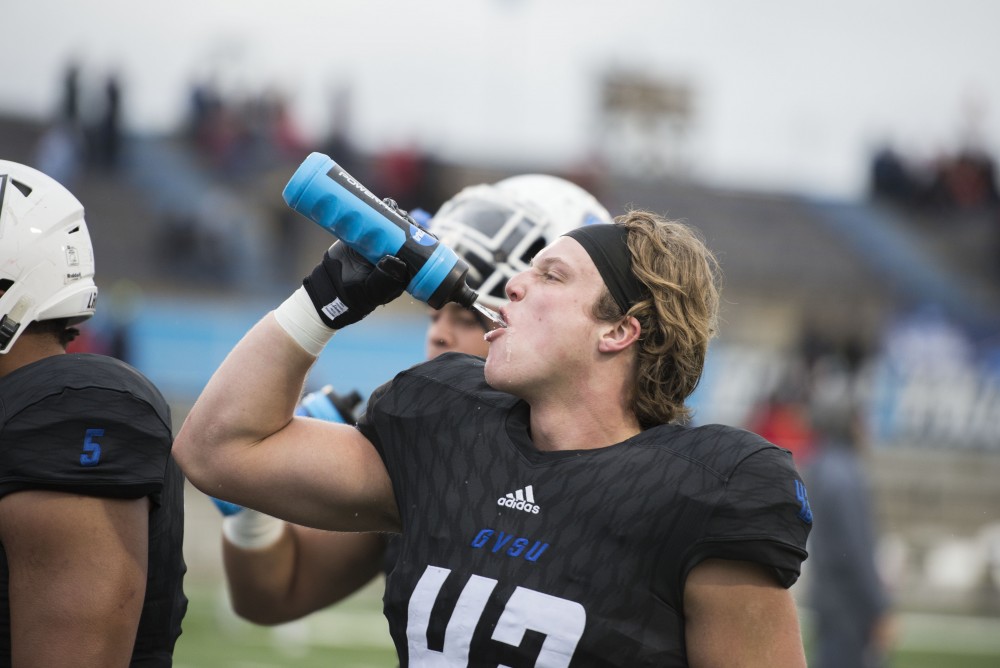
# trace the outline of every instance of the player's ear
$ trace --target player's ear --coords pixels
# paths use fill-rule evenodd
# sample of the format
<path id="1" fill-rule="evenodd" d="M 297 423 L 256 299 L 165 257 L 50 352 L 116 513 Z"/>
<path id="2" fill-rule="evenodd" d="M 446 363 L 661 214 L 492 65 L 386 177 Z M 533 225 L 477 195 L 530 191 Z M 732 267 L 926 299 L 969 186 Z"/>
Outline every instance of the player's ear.
<path id="1" fill-rule="evenodd" d="M 599 352 L 612 353 L 624 350 L 638 340 L 641 333 L 641 325 L 634 316 L 627 316 L 614 323 L 609 323 L 602 333 L 599 343 Z"/>

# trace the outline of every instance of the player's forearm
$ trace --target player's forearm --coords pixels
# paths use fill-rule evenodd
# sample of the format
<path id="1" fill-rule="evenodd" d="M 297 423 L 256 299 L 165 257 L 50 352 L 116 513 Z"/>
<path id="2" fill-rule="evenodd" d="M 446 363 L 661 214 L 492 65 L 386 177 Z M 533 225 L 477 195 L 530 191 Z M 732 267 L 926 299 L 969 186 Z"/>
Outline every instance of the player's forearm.
<path id="1" fill-rule="evenodd" d="M 354 593 L 369 582 L 380 572 L 385 550 L 385 541 L 380 535 L 369 533 L 345 533 L 315 530 L 283 522 L 284 530 L 277 541 L 256 550 L 239 545 L 226 538 L 223 551 L 226 577 L 233 609 L 242 617 L 257 624 L 272 625 L 292 621 L 333 604 Z"/>
<path id="2" fill-rule="evenodd" d="M 191 482 L 208 494 L 217 494 L 218 477 L 238 465 L 239 451 L 250 447 L 285 427 L 291 419 L 307 373 L 315 358 L 295 343 L 269 313 L 240 341 L 211 378 L 189 413 L 175 440 L 173 452 Z"/>
<path id="3" fill-rule="evenodd" d="M 287 527 L 278 541 L 260 549 L 249 549 L 237 546 L 228 540 L 223 540 L 223 556 L 226 580 L 233 609 L 240 617 L 257 624 L 272 625 L 294 620 L 301 616 L 292 606 L 290 600 L 295 572 L 295 544 L 293 534 Z"/>

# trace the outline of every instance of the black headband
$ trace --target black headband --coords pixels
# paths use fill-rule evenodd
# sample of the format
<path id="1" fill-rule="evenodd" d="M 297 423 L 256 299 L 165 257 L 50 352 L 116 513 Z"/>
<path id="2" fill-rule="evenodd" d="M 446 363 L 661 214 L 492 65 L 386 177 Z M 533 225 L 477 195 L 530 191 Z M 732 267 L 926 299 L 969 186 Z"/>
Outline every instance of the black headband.
<path id="1" fill-rule="evenodd" d="M 621 308 L 623 313 L 627 313 L 630 307 L 645 297 L 647 293 L 645 286 L 638 280 L 632 271 L 631 255 L 627 245 L 628 231 L 626 227 L 613 224 L 593 224 L 576 228 L 563 235 L 572 238 L 582 245 L 593 261 L 616 304 Z"/>

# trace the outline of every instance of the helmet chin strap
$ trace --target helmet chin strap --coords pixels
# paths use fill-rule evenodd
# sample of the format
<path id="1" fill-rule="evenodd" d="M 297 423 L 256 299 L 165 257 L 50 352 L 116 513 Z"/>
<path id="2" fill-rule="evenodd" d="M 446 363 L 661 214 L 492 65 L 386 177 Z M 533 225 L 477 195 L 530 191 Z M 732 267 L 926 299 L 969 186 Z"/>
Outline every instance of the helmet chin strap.
<path id="1" fill-rule="evenodd" d="M 30 295 L 22 295 L 17 301 L 11 309 L 9 313 L 4 315 L 0 321 L 0 352 L 5 352 L 9 343 L 20 328 L 23 318 L 32 306 L 34 302 Z"/>

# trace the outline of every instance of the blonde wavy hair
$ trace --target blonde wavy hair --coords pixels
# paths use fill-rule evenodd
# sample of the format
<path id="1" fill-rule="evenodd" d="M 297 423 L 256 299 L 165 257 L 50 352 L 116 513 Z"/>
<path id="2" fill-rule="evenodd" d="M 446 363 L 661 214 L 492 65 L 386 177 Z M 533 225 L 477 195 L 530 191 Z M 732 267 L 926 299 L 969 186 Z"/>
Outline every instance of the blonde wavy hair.
<path id="1" fill-rule="evenodd" d="M 652 295 L 636 303 L 624 315 L 606 289 L 595 305 L 594 314 L 600 320 L 613 322 L 627 315 L 637 318 L 642 330 L 638 342 L 636 378 L 629 400 L 643 430 L 659 424 L 687 421 L 691 410 L 683 404 L 699 383 L 710 340 L 717 334 L 721 279 L 721 271 L 715 257 L 691 227 L 646 211 L 634 210 L 615 218 L 615 224 L 629 228 L 628 241 L 633 273 Z"/>

